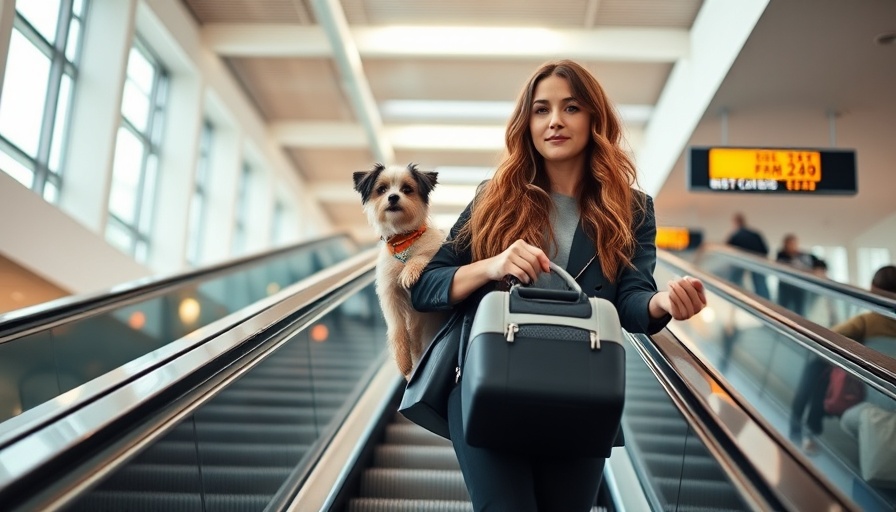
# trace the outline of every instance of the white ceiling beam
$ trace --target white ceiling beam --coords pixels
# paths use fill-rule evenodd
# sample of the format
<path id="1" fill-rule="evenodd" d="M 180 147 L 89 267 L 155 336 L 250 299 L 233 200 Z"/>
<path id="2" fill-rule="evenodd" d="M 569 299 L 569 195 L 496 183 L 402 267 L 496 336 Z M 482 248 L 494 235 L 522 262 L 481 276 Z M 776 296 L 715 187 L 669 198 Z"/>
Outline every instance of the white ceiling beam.
<path id="1" fill-rule="evenodd" d="M 635 151 L 636 163 L 639 170 L 639 182 L 644 191 L 653 196 L 658 194 L 688 142 L 693 132 L 741 50 L 770 0 L 738 0 L 738 9 L 732 9 L 730 0 L 705 0 L 691 30 L 691 55 L 678 61 L 673 68 L 644 132 L 640 148 Z"/>
<path id="2" fill-rule="evenodd" d="M 398 26 L 394 27 L 345 27 L 362 58 L 440 58 L 545 60 L 562 55 L 568 58 L 590 61 L 673 62 L 690 55 L 689 31 L 680 29 L 648 28 L 553 29 L 522 27 L 489 27 Z M 333 56 L 324 27 L 295 24 L 248 24 L 210 23 L 202 26 L 202 42 L 214 52 L 223 57 L 290 57 L 323 58 Z"/>
<path id="3" fill-rule="evenodd" d="M 382 129 L 383 135 L 394 149 L 405 150 L 426 150 L 439 151 L 444 150 L 467 151 L 501 151 L 504 147 L 505 125 L 471 125 L 404 124 L 400 125 L 385 125 Z M 347 122 L 323 122 L 282 121 L 270 123 L 269 135 L 278 144 L 285 147 L 320 149 L 360 149 L 368 147 L 363 127 L 359 123 Z M 633 150 L 639 148 L 644 138 L 644 130 L 638 126 L 626 127 L 626 139 Z"/>
<path id="4" fill-rule="evenodd" d="M 343 89 L 348 96 L 358 119 L 363 127 L 371 152 L 377 161 L 388 165 L 395 161 L 394 150 L 382 134 L 382 120 L 362 65 L 360 56 L 341 6 L 338 0 L 313 0 L 311 4 L 315 17 L 324 29 L 332 51 L 332 56 L 339 70 Z"/>

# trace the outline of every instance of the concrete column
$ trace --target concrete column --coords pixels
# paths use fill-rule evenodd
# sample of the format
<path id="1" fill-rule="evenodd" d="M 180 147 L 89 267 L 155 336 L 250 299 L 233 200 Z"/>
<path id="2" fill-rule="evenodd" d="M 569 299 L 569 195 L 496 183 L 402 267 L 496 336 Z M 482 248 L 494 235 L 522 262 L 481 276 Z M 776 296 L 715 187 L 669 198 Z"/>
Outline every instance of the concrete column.
<path id="1" fill-rule="evenodd" d="M 15 0 L 3 0 L 0 3 L 0 99 L 2 99 L 2 90 L 11 37 L 15 15 Z"/>
<path id="2" fill-rule="evenodd" d="M 100 234 L 104 234 L 108 213 L 108 205 L 117 132 L 120 124 L 122 92 L 126 74 L 128 58 L 134 36 L 136 0 L 92 0 L 87 13 L 82 57 L 73 105 L 67 163 L 64 173 L 59 207 L 89 229 Z"/>
<path id="3" fill-rule="evenodd" d="M 189 210 L 195 183 L 199 141 L 202 121 L 202 81 L 195 75 L 173 75 L 171 79 L 166 113 L 160 165 L 151 235 L 149 266 L 159 273 L 170 273 L 183 269 L 186 265 L 185 257 L 189 223 Z"/>

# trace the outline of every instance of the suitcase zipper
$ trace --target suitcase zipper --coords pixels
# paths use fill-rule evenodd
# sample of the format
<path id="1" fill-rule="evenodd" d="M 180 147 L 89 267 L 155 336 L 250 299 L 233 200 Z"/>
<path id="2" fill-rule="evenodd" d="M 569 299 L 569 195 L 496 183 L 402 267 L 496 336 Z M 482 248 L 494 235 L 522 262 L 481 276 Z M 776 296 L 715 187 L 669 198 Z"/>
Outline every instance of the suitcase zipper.
<path id="1" fill-rule="evenodd" d="M 509 323 L 505 330 L 506 338 L 507 342 L 511 343 L 514 342 L 515 333 L 519 331 L 519 326 L 513 323 Z"/>
<path id="2" fill-rule="evenodd" d="M 600 345 L 600 341 L 595 331 L 589 331 L 591 345 L 591 349 L 594 350 L 598 350 L 601 348 Z"/>

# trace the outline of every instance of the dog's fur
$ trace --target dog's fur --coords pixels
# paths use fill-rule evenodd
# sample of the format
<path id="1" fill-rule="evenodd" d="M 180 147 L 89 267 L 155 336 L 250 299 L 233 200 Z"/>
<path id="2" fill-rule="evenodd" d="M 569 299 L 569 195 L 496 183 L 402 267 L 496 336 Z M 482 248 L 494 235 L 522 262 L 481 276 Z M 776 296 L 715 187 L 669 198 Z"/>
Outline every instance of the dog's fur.
<path id="1" fill-rule="evenodd" d="M 376 164 L 371 170 L 354 172 L 354 189 L 361 194 L 363 208 L 376 233 L 383 241 L 376 268 L 376 289 L 387 324 L 387 337 L 398 368 L 407 380 L 427 345 L 443 323 L 444 313 L 419 313 L 411 305 L 409 288 L 417 281 L 426 265 L 438 250 L 444 238 L 444 233 L 434 226 L 429 216 L 429 196 L 437 182 L 437 172 L 421 172 L 414 163 L 405 167 Z M 414 232 L 425 225 L 425 232 L 413 242 L 404 255 L 405 262 L 395 256 L 390 249 L 390 239 Z"/>

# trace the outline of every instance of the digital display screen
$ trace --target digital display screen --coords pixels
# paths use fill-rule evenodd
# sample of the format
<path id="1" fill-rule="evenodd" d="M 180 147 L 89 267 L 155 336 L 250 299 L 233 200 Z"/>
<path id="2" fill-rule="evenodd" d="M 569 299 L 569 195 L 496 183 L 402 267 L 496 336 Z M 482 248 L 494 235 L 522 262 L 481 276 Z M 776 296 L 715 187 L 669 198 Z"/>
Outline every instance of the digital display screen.
<path id="1" fill-rule="evenodd" d="M 855 151 L 826 149 L 719 147 L 690 147 L 687 166 L 689 191 L 803 194 L 855 194 L 857 190 L 856 160 Z"/>
<path id="2" fill-rule="evenodd" d="M 701 245 L 703 237 L 702 231 L 688 229 L 690 228 L 658 226 L 657 228 L 655 244 L 657 248 L 672 251 L 680 251 L 694 249 Z"/>

